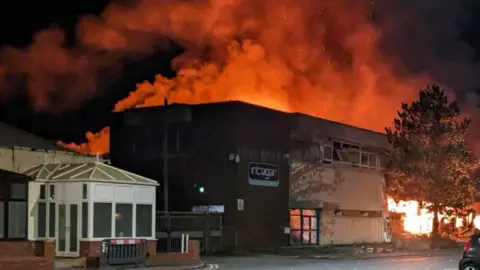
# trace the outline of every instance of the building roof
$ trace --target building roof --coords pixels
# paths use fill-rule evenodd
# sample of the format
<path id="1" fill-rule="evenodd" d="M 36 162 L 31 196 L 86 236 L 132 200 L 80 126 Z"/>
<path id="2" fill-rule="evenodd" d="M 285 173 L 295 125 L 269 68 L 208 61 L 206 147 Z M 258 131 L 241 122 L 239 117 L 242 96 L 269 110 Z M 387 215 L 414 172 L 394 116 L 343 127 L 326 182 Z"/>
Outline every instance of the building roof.
<path id="1" fill-rule="evenodd" d="M 2 122 L 0 122 L 0 146 L 9 147 L 24 147 L 33 149 L 52 150 L 58 150 L 69 151 L 64 148 L 60 147 L 57 143 L 35 135 L 14 127 L 13 127 Z"/>
<path id="2" fill-rule="evenodd" d="M 195 104 L 194 105 L 179 103 L 175 103 L 168 106 L 157 106 L 136 108 L 114 113 L 125 122 L 129 122 L 136 125 L 148 120 L 157 122 L 162 121 L 162 117 L 168 118 L 186 114 L 187 108 L 198 108 L 203 113 L 207 112 L 211 114 L 213 119 L 218 120 L 218 115 L 233 114 L 237 114 L 236 111 L 254 108 L 264 112 L 276 113 L 285 117 L 285 121 L 290 121 L 292 125 L 291 133 L 296 135 L 303 133 L 310 135 L 317 135 L 341 141 L 368 147 L 383 149 L 388 149 L 391 147 L 388 142 L 386 134 L 346 124 L 325 119 L 295 112 L 284 112 L 269 108 L 240 101 L 228 101 L 222 102 Z M 243 114 L 239 114 L 245 117 L 251 117 L 251 115 Z M 191 112 L 194 119 L 196 112 Z"/>
<path id="3" fill-rule="evenodd" d="M 159 186 L 157 181 L 129 172 L 107 164 L 99 162 L 87 162 L 85 163 L 79 163 L 45 164 L 36 166 L 23 172 L 24 174 L 33 178 L 33 179 L 54 182 L 61 182 L 70 181 L 74 182 L 81 181 L 106 182 L 111 183 L 125 184 Z"/>
<path id="4" fill-rule="evenodd" d="M 32 178 L 24 174 L 21 174 L 13 172 L 6 170 L 0 169 L 0 179 L 2 179 L 14 181 L 28 181 L 33 180 Z"/>

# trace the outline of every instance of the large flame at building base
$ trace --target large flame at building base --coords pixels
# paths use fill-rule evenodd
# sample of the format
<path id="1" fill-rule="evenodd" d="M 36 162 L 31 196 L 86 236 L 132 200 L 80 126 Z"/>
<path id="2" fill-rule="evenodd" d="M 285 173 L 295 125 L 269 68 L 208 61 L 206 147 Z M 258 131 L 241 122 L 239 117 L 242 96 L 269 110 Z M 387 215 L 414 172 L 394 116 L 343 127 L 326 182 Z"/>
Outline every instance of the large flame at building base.
<path id="1" fill-rule="evenodd" d="M 403 215 L 403 230 L 408 233 L 416 235 L 430 235 L 433 230 L 433 213 L 427 209 L 428 203 L 424 203 L 421 207 L 419 201 L 400 201 L 396 202 L 392 197 L 388 197 L 388 211 L 392 213 L 398 213 Z M 445 223 L 449 223 L 455 218 L 455 228 L 460 228 L 466 226 L 465 222 L 474 217 L 470 215 L 466 218 L 439 214 L 438 218 Z M 480 229 L 480 217 L 476 216 L 473 220 L 473 224 L 475 228 Z"/>

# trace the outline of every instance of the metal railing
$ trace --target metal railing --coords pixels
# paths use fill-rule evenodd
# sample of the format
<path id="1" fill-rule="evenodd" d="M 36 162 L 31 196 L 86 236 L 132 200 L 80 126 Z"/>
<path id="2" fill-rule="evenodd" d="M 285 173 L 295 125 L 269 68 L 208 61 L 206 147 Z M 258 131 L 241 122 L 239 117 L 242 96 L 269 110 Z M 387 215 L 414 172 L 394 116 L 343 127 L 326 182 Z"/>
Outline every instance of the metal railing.
<path id="1" fill-rule="evenodd" d="M 162 212 L 157 212 L 156 223 L 156 227 L 157 249 L 162 252 L 180 252 L 182 243 L 181 239 L 183 234 L 188 234 L 190 240 L 198 240 L 200 244 L 200 252 L 205 253 L 211 253 L 222 250 L 222 229 L 223 215 L 215 213 L 174 212 L 171 212 L 166 215 Z"/>
<path id="2" fill-rule="evenodd" d="M 114 265 L 132 265 L 141 266 L 145 265 L 147 258 L 147 240 L 143 239 L 105 239 L 101 241 L 100 263 L 100 267 L 106 267 Z"/>

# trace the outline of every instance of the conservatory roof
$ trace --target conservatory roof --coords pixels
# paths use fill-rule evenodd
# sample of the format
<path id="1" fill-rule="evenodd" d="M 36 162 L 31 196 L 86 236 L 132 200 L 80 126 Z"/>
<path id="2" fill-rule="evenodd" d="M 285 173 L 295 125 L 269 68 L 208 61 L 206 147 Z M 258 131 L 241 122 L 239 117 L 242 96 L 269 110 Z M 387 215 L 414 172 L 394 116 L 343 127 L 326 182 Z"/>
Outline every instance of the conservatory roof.
<path id="1" fill-rule="evenodd" d="M 154 180 L 129 172 L 101 162 L 87 162 L 83 163 L 54 163 L 39 165 L 25 171 L 22 173 L 37 180 L 52 181 L 84 181 L 105 182 L 140 185 L 152 185 L 159 186 L 158 182 Z"/>

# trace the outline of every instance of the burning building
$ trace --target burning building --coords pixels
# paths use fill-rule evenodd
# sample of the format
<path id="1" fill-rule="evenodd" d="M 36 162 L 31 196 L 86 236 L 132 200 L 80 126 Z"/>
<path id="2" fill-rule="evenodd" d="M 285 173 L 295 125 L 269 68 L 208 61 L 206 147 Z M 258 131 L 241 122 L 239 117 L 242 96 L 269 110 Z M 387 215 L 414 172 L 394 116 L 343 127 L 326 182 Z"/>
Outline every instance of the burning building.
<path id="1" fill-rule="evenodd" d="M 385 241 L 385 219 L 386 201 L 380 155 L 387 146 L 386 137 L 382 134 L 296 113 L 286 113 L 240 102 L 224 102 L 198 105 L 173 104 L 169 106 L 141 108 L 115 113 L 110 128 L 110 155 L 112 164 L 158 180 L 166 176 L 170 186 L 170 211 L 179 210 L 189 211 L 200 206 L 209 206 L 224 212 L 223 223 L 224 246 L 242 248 L 261 248 L 288 245 L 314 245 L 347 244 Z M 163 157 L 167 157 L 167 173 L 164 169 Z M 161 209 L 162 204 L 161 191 L 157 205 Z"/>
<path id="2" fill-rule="evenodd" d="M 54 142 L 34 135 L 3 123 L 0 123 L 0 169 L 2 169 L 20 173 L 32 167 L 46 163 L 83 161 L 92 160 L 92 155 L 80 154 L 60 146 Z"/>

